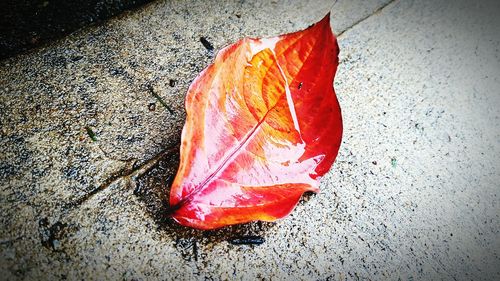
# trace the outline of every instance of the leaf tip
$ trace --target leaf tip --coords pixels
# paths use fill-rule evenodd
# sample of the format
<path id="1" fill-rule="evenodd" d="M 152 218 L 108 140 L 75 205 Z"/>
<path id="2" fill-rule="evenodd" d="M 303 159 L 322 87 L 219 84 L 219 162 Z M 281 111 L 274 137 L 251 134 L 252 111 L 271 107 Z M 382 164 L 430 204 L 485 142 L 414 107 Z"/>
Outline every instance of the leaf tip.
<path id="1" fill-rule="evenodd" d="M 330 17 L 331 13 L 330 11 L 317 23 L 321 25 L 325 24 L 330 25 Z"/>
<path id="2" fill-rule="evenodd" d="M 331 29 L 330 20 L 330 16 L 331 12 L 328 12 L 322 19 L 315 23 L 310 25 L 306 30 L 311 29 L 322 29 L 327 28 L 327 27 Z"/>

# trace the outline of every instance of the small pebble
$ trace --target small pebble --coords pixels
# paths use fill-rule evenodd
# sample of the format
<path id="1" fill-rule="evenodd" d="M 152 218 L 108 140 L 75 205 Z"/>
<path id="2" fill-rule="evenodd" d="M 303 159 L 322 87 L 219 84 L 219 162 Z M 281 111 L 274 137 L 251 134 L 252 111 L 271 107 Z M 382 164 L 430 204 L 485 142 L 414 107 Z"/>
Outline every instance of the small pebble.
<path id="1" fill-rule="evenodd" d="M 156 103 L 150 103 L 148 106 L 149 111 L 155 111 L 156 107 Z"/>

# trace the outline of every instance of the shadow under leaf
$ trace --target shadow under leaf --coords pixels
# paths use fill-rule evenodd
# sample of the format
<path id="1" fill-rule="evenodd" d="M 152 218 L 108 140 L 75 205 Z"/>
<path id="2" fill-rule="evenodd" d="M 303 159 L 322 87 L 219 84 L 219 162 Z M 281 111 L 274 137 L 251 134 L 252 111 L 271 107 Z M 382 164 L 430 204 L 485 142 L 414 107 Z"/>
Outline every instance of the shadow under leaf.
<path id="1" fill-rule="evenodd" d="M 265 238 L 266 234 L 276 224 L 267 222 L 254 222 L 246 224 L 230 226 L 215 230 L 210 230 L 206 231 L 185 227 L 177 223 L 169 217 L 169 205 L 168 201 L 170 190 L 170 186 L 176 174 L 179 163 L 179 152 L 175 152 L 166 155 L 158 161 L 158 163 L 137 179 L 134 195 L 145 204 L 147 212 L 154 220 L 157 224 L 158 229 L 167 237 L 171 240 L 175 242 L 177 248 L 182 252 L 186 252 L 186 258 L 189 259 L 193 258 L 197 261 L 197 252 L 198 244 L 203 244 L 204 247 L 209 247 L 215 243 L 220 243 L 226 241 L 231 242 L 242 237 L 261 237 Z M 263 239 L 253 239 L 261 241 Z"/>

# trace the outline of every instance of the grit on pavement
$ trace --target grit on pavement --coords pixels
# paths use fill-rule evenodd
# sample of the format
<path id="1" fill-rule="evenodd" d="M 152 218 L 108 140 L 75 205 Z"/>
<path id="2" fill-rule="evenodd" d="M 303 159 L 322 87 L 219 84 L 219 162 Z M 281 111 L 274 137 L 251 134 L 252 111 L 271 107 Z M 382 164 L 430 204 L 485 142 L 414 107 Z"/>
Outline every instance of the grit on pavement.
<path id="1" fill-rule="evenodd" d="M 96 280 L 218 279 L 326 280 L 381 279 L 398 280 L 500 280 L 500 28 L 500 1 L 412 1 L 408 0 L 374 1 L 323 1 L 212 1 L 157 1 L 96 26 L 86 28 L 44 47 L 0 62 L 0 212 L 0 272 L 2 280 L 26 280 L 83 279 Z M 165 218 L 165 193 L 178 165 L 180 133 L 184 120 L 184 96 L 193 78 L 212 61 L 217 50 L 244 37 L 267 37 L 300 30 L 322 18 L 331 9 L 331 22 L 341 49 L 339 67 L 334 85 L 343 111 L 344 138 L 337 160 L 329 173 L 321 181 L 321 194 L 305 196 L 290 216 L 275 223 L 254 223 L 206 232 L 185 228 Z M 233 245 L 227 240 L 240 235 L 261 235 L 266 241 L 260 245 Z M 202 45 L 201 36 L 214 47 Z"/>

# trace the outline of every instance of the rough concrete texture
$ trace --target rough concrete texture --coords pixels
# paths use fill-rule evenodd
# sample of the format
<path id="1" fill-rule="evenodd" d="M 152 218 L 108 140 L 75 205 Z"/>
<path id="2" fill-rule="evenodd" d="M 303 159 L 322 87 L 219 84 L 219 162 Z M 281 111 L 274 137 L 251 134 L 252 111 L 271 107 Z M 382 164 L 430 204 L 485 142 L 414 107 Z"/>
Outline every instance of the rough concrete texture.
<path id="1" fill-rule="evenodd" d="M 1 125 L 0 186 L 0 269 L 2 279 L 238 279 L 421 279 L 498 280 L 500 276 L 500 174 L 498 162 L 500 155 L 500 57 L 499 4 L 491 2 L 447 1 L 339 1 L 333 6 L 332 23 L 341 47 L 341 61 L 335 85 L 343 111 L 345 132 L 342 147 L 333 169 L 322 180 L 320 195 L 306 196 L 290 216 L 276 223 L 255 223 L 206 232 L 180 227 L 165 217 L 164 193 L 178 162 L 178 145 L 184 116 L 183 98 L 192 79 L 213 59 L 214 53 L 204 48 L 199 39 L 203 35 L 217 50 L 241 37 L 264 37 L 302 29 L 321 18 L 331 7 L 331 3 L 314 1 L 261 2 L 159 1 L 97 27 L 87 28 L 52 45 L 0 63 L 0 119 Z M 262 235 L 267 241 L 259 246 L 236 246 L 227 242 L 232 236 L 245 234 Z M 96 142 L 89 137 L 86 126 L 95 132 Z"/>

